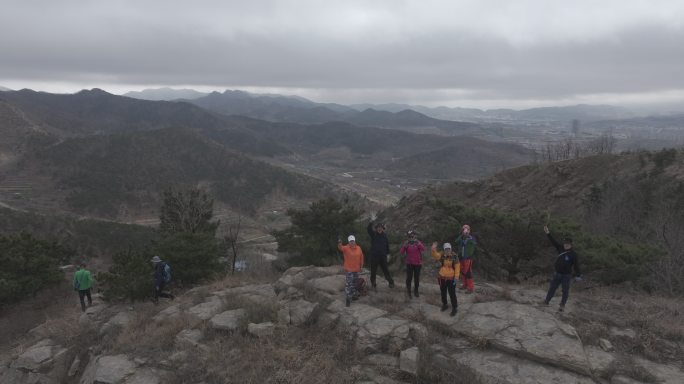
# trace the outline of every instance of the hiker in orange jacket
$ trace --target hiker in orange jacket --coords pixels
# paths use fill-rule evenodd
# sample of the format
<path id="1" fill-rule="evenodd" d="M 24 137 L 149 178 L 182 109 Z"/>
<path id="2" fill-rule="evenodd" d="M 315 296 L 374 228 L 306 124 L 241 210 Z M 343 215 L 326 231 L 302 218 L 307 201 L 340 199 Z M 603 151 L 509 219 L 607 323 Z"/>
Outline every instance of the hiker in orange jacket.
<path id="1" fill-rule="evenodd" d="M 444 311 L 448 309 L 447 300 L 447 291 L 451 300 L 452 308 L 450 316 L 455 316 L 457 312 L 458 303 L 456 295 L 456 286 L 460 273 L 460 264 L 456 255 L 452 251 L 452 245 L 446 242 L 443 246 L 443 252 L 438 251 L 437 247 L 438 245 L 436 242 L 432 244 L 432 250 L 431 255 L 440 265 L 440 269 L 438 275 L 438 282 L 440 287 L 442 304 L 441 310 Z"/>
<path id="2" fill-rule="evenodd" d="M 356 281 L 364 263 L 364 256 L 362 250 L 356 243 L 355 236 L 351 235 L 348 238 L 348 245 L 343 245 L 341 239 L 338 239 L 338 250 L 343 253 L 344 263 L 344 267 L 346 274 L 345 294 L 346 296 L 346 307 L 350 306 L 351 300 L 356 300 L 360 296 L 356 290 Z"/>

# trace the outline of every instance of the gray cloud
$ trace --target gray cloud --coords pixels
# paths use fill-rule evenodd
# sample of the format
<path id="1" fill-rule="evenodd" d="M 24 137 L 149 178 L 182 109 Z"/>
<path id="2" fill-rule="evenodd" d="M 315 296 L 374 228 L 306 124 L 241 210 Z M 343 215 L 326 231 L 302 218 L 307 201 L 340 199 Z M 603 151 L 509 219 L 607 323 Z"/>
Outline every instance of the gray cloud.
<path id="1" fill-rule="evenodd" d="M 604 9 L 583 0 L 564 7 L 541 1 L 504 2 L 484 1 L 443 2 L 431 1 L 351 1 L 338 6 L 314 1 L 200 2 L 191 6 L 184 2 L 162 1 L 132 2 L 90 2 L 86 1 L 30 2 L 9 1 L 0 17 L 0 84 L 12 86 L 20 82 L 43 83 L 143 86 L 147 85 L 269 88 L 298 90 L 345 102 L 352 95 L 371 98 L 357 101 L 416 101 L 416 97 L 424 99 L 432 92 L 443 100 L 581 100 L 582 95 L 658 93 L 684 90 L 684 7 L 674 2 L 607 2 Z"/>

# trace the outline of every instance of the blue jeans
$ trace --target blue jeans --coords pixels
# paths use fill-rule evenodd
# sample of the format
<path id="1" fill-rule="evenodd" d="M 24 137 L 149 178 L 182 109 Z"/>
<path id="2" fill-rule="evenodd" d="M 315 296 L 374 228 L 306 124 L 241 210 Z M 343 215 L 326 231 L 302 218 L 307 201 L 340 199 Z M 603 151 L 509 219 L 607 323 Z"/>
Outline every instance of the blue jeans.
<path id="1" fill-rule="evenodd" d="M 571 274 L 563 274 L 555 273 L 550 283 L 549 289 L 546 298 L 545 302 L 548 304 L 553 297 L 559 285 L 562 285 L 562 297 L 560 305 L 564 307 L 568 299 L 570 283 L 572 276 Z"/>

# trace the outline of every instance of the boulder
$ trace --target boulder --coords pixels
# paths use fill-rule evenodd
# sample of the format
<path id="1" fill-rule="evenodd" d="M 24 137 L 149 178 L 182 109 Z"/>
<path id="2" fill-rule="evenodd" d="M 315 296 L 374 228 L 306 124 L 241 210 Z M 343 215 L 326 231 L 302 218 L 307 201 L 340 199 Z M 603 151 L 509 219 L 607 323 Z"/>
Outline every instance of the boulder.
<path id="1" fill-rule="evenodd" d="M 55 344 L 51 339 L 45 339 L 30 347 L 16 358 L 9 367 L 30 372 L 46 372 L 52 369 L 56 362 L 62 363 L 69 349 L 67 349 Z"/>
<path id="2" fill-rule="evenodd" d="M 399 367 L 401 371 L 414 375 L 417 375 L 418 371 L 418 366 L 419 352 L 418 347 L 413 347 L 400 352 Z"/>
<path id="3" fill-rule="evenodd" d="M 175 338 L 175 343 L 178 349 L 190 349 L 198 347 L 203 336 L 203 332 L 198 329 L 187 329 L 178 333 Z"/>
<path id="4" fill-rule="evenodd" d="M 553 314 L 541 311 L 533 307 L 508 301 L 496 301 L 473 304 L 468 312 L 462 315 L 457 326 L 452 327 L 457 332 L 475 339 L 484 339 L 494 347 L 507 352 L 523 356 L 541 362 L 558 366 L 576 372 L 587 375 L 592 372 L 581 342 L 574 328 L 556 319 Z"/>
<path id="5" fill-rule="evenodd" d="M 323 292 L 330 294 L 338 294 L 344 291 L 345 287 L 345 276 L 341 275 L 333 275 L 310 280 L 309 285 L 318 291 Z"/>
<path id="6" fill-rule="evenodd" d="M 273 335 L 275 328 L 274 324 L 271 322 L 261 323 L 257 324 L 253 323 L 249 323 L 247 328 L 249 333 L 259 338 L 271 336 Z"/>
<path id="7" fill-rule="evenodd" d="M 610 352 L 614 350 L 614 348 L 612 344 L 609 340 L 602 338 L 600 338 L 599 341 L 599 345 L 603 351 L 608 352 Z"/>
<path id="8" fill-rule="evenodd" d="M 113 329 L 118 328 L 122 328 L 126 326 L 131 320 L 131 315 L 128 311 L 124 311 L 118 313 L 114 316 L 108 321 L 100 328 L 100 333 L 101 335 L 106 333 Z"/>
<path id="9" fill-rule="evenodd" d="M 214 316 L 222 312 L 225 308 L 223 301 L 217 296 L 211 296 L 208 300 L 202 303 L 196 305 L 188 309 L 187 313 L 191 316 L 202 321 L 206 321 L 210 319 Z"/>
<path id="10" fill-rule="evenodd" d="M 117 384 L 124 383 L 124 380 L 135 373 L 135 364 L 125 355 L 114 355 L 112 356 L 102 356 L 92 359 L 86 368 L 79 384 Z"/>
<path id="11" fill-rule="evenodd" d="M 242 321 L 246 316 L 246 311 L 243 309 L 236 309 L 234 310 L 229 310 L 215 315 L 209 320 L 209 324 L 211 328 L 219 330 L 230 331 L 234 331 L 238 330 L 240 326 Z"/>
<path id="12" fill-rule="evenodd" d="M 592 372 L 600 377 L 604 377 L 610 374 L 616 361 L 615 356 L 599 348 L 592 346 L 585 346 L 585 352 L 587 356 L 591 366 Z"/>
<path id="13" fill-rule="evenodd" d="M 81 361 L 79 357 L 75 355 L 74 359 L 71 364 L 67 374 L 68 377 L 73 377 L 78 373 L 80 366 Z"/>
<path id="14" fill-rule="evenodd" d="M 415 322 L 409 323 L 409 334 L 412 340 L 416 343 L 420 343 L 426 340 L 428 336 L 428 330 L 423 324 Z"/>
<path id="15" fill-rule="evenodd" d="M 409 342 L 409 324 L 408 320 L 383 317 L 378 317 L 364 323 L 357 332 L 356 343 L 357 349 L 368 352 L 388 352 L 392 353 L 400 351 Z M 382 350 L 386 345 L 387 351 Z"/>
<path id="16" fill-rule="evenodd" d="M 281 308 L 278 314 L 279 320 L 286 324 L 289 324 L 297 326 L 309 323 L 312 319 L 312 315 L 314 311 L 320 305 L 317 303 L 312 303 L 302 299 L 291 301 L 281 302 Z"/>
<path id="17" fill-rule="evenodd" d="M 165 383 L 169 381 L 168 377 L 170 376 L 169 372 L 165 371 L 148 368 L 143 368 L 135 371 L 135 373 L 125 381 L 125 384 L 160 384 Z"/>

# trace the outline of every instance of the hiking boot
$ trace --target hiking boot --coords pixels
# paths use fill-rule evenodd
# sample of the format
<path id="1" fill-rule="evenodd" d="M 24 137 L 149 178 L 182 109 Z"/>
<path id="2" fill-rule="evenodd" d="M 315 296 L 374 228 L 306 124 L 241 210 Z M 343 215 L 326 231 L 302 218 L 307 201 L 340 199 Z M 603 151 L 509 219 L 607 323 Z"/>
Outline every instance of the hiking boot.
<path id="1" fill-rule="evenodd" d="M 346 307 L 349 307 L 351 303 L 351 302 L 350 298 L 346 298 Z"/>
<path id="2" fill-rule="evenodd" d="M 543 301 L 538 305 L 543 306 L 549 306 L 549 302 L 548 302 L 544 300 L 545 301 Z"/>
<path id="3" fill-rule="evenodd" d="M 560 307 L 559 305 L 558 312 L 564 312 L 564 306 L 561 305 Z"/>
<path id="4" fill-rule="evenodd" d="M 390 282 L 389 283 L 389 288 L 394 288 L 395 286 L 394 282 L 392 281 Z"/>
<path id="5" fill-rule="evenodd" d="M 442 313 L 443 312 L 447 310 L 448 308 L 447 304 L 443 304 L 441 308 Z"/>
<path id="6" fill-rule="evenodd" d="M 376 283 L 372 283 L 372 288 L 374 292 L 377 292 L 377 287 Z"/>
<path id="7" fill-rule="evenodd" d="M 417 298 L 419 298 L 420 295 L 419 294 L 418 290 L 415 290 L 414 292 L 414 296 Z"/>
<path id="8" fill-rule="evenodd" d="M 410 289 L 408 290 L 407 291 L 407 295 L 408 299 L 412 299 L 412 294 Z"/>
<path id="9" fill-rule="evenodd" d="M 450 314 L 451 317 L 455 316 L 457 313 L 457 307 L 453 307 L 455 308 L 452 308 L 452 310 Z"/>

